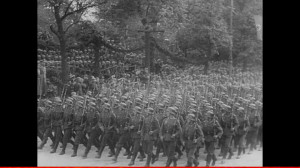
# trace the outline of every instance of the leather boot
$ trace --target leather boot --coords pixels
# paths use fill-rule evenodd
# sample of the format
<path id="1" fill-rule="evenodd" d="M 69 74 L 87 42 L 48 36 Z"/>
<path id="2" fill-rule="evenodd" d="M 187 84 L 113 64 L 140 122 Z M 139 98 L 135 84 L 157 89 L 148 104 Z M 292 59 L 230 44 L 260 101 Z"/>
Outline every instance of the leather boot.
<path id="1" fill-rule="evenodd" d="M 177 158 L 175 157 L 173 157 L 172 161 L 173 159 L 173 167 L 177 167 Z"/>
<path id="2" fill-rule="evenodd" d="M 84 159 L 86 159 L 89 152 L 90 151 L 86 149 L 85 152 L 82 157 Z"/>
<path id="3" fill-rule="evenodd" d="M 197 167 L 198 167 L 199 163 L 200 162 L 196 159 L 194 159 L 193 162 L 194 166 Z"/>
<path id="4" fill-rule="evenodd" d="M 210 154 L 208 154 L 206 160 L 206 166 L 209 167 L 211 162 L 211 158 L 212 159 Z"/>
<path id="5" fill-rule="evenodd" d="M 152 154 L 148 154 L 147 157 L 147 158 L 146 162 L 145 167 L 150 167 L 151 155 Z"/>
<path id="6" fill-rule="evenodd" d="M 171 165 L 171 161 L 172 161 L 169 157 L 168 159 L 165 167 L 169 167 Z"/>
<path id="7" fill-rule="evenodd" d="M 212 162 L 212 166 L 215 166 L 215 161 L 216 163 L 217 158 L 214 153 L 213 155 L 212 153 L 212 157 L 211 155 L 213 161 Z"/>
<path id="8" fill-rule="evenodd" d="M 131 159 L 131 163 L 130 161 L 129 166 L 134 165 L 135 160 L 137 155 L 137 153 L 134 153 Z"/>
<path id="9" fill-rule="evenodd" d="M 65 148 L 63 148 L 59 155 L 64 155 L 65 153 Z"/>
<path id="10" fill-rule="evenodd" d="M 43 149 L 44 145 L 43 143 L 39 145 L 38 149 Z"/>
<path id="11" fill-rule="evenodd" d="M 115 149 L 111 150 L 110 155 L 109 153 L 108 157 L 111 157 L 115 155 L 115 150 L 113 150 Z"/>
<path id="12" fill-rule="evenodd" d="M 120 148 L 117 148 L 116 152 L 113 159 L 111 159 L 115 162 L 117 162 L 117 159 L 120 152 Z"/>
<path id="13" fill-rule="evenodd" d="M 79 145 L 75 145 L 74 147 L 73 154 L 72 153 L 71 157 L 76 157 L 77 156 L 77 152 L 78 148 Z"/>
<path id="14" fill-rule="evenodd" d="M 192 162 L 189 160 L 188 159 L 186 166 L 184 167 L 192 167 Z"/>
<path id="15" fill-rule="evenodd" d="M 153 153 L 151 159 L 151 164 L 154 164 L 156 160 L 156 157 Z"/>

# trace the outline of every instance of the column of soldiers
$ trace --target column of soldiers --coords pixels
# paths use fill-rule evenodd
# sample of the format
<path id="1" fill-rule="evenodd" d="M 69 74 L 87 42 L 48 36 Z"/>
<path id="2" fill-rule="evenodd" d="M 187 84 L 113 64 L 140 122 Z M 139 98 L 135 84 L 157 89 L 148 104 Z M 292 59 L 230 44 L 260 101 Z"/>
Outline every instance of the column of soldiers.
<path id="1" fill-rule="evenodd" d="M 226 159 L 232 159 L 235 151 L 237 160 L 245 153 L 247 148 L 249 153 L 256 149 L 260 150 L 262 146 L 262 109 L 261 76 L 257 75 L 250 79 L 253 85 L 245 86 L 241 84 L 245 77 L 238 75 L 231 77 L 214 74 L 207 76 L 203 75 L 191 76 L 184 72 L 185 78 L 179 75 L 167 76 L 163 82 L 160 78 L 155 78 L 148 82 L 148 86 L 124 80 L 120 83 L 115 81 L 108 85 L 103 85 L 100 92 L 96 94 L 88 90 L 84 96 L 73 91 L 70 97 L 56 97 L 52 99 L 40 100 L 38 110 L 38 137 L 42 140 L 38 148 L 42 149 L 50 137 L 52 144 L 51 153 L 56 153 L 60 142 L 62 144 L 60 154 L 64 156 L 68 142 L 73 146 L 73 153 L 70 157 L 76 157 L 81 143 L 85 148 L 82 158 L 87 158 L 92 146 L 97 148 L 97 158 L 101 158 L 105 147 L 109 146 L 109 155 L 115 163 L 119 160 L 121 149 L 125 149 L 124 156 L 130 159 L 129 166 L 134 165 L 137 157 L 141 161 L 146 160 L 145 166 L 149 166 L 157 161 L 161 152 L 167 157 L 166 167 L 177 166 L 177 161 L 185 151 L 187 157 L 186 166 L 199 166 L 200 149 L 204 149 L 206 166 L 215 166 L 217 159 L 216 149 L 220 149 L 220 163 L 224 164 Z M 121 92 L 125 85 L 130 88 L 125 92 Z"/>

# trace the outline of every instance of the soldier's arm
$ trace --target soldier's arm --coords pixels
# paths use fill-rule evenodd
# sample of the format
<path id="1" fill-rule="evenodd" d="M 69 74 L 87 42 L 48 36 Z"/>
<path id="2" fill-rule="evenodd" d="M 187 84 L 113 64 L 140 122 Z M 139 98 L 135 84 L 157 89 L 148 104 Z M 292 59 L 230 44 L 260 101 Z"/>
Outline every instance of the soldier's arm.
<path id="1" fill-rule="evenodd" d="M 197 132 L 195 132 L 199 135 L 198 136 L 197 140 L 203 142 L 204 140 L 204 136 L 202 128 L 199 124 L 197 127 L 197 131 L 196 129 Z"/>
<path id="2" fill-rule="evenodd" d="M 239 123 L 236 115 L 233 115 L 233 125 L 234 129 L 237 129 L 239 125 Z"/>
<path id="3" fill-rule="evenodd" d="M 161 137 L 163 135 L 164 125 L 165 119 L 163 119 L 162 122 L 161 126 L 159 130 L 159 136 Z"/>
<path id="4" fill-rule="evenodd" d="M 215 127 L 217 131 L 217 136 L 220 137 L 222 136 L 223 132 L 223 130 L 218 121 L 215 121 Z"/>
<path id="5" fill-rule="evenodd" d="M 153 133 L 153 134 L 157 134 L 159 131 L 159 123 L 156 117 L 153 122 L 153 128 L 154 126 Z"/>
<path id="6" fill-rule="evenodd" d="M 182 130 L 181 126 L 179 121 L 177 119 L 175 130 L 176 130 L 175 135 L 175 136 L 179 136 L 181 134 Z"/>

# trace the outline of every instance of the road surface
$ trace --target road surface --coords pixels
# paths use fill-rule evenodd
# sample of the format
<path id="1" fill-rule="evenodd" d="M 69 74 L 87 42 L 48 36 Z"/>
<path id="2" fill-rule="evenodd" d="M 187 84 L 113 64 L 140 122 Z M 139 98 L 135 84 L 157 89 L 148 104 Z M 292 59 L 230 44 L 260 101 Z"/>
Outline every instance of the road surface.
<path id="1" fill-rule="evenodd" d="M 78 150 L 77 157 L 71 157 L 73 151 L 72 149 L 72 145 L 68 144 L 65 155 L 59 155 L 61 149 L 59 146 L 56 153 L 50 154 L 51 149 L 50 146 L 51 140 L 49 140 L 42 150 L 38 150 L 38 166 L 127 166 L 131 159 L 127 159 L 123 154 L 125 152 L 123 148 L 118 159 L 117 163 L 112 162 L 112 157 L 107 157 L 108 153 L 108 147 L 106 147 L 100 159 L 95 158 L 96 154 L 96 148 L 92 147 L 91 151 L 90 151 L 88 156 L 85 160 L 81 156 L 83 155 L 85 148 L 83 145 L 80 145 Z M 220 164 L 221 159 L 219 156 L 215 166 L 230 166 L 228 167 L 235 166 L 255 166 L 262 167 L 262 151 L 255 150 L 252 154 L 247 154 L 248 149 L 245 154 L 239 159 L 236 159 L 237 151 L 231 160 L 225 160 L 225 164 Z M 165 166 L 167 158 L 162 156 L 161 153 L 159 160 L 152 165 L 153 167 L 158 166 Z M 203 153 L 203 147 L 200 151 L 200 162 L 199 166 L 205 166 L 205 160 L 206 154 Z M 186 160 L 185 152 L 181 159 L 177 161 L 177 166 L 186 166 Z M 145 166 L 145 160 L 141 162 L 137 157 L 134 166 Z M 215 154 L 219 154 L 219 150 L 217 150 Z M 40 140 L 38 140 L 38 144 L 40 144 Z"/>

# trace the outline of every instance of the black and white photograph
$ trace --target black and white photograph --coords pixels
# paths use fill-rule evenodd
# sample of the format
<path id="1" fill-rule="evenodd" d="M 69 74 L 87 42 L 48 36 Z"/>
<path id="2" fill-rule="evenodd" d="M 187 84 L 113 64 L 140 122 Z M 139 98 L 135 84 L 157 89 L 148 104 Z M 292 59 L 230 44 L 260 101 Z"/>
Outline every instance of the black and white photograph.
<path id="1" fill-rule="evenodd" d="M 37 166 L 44 166 L 143 167 L 211 167 L 218 166 L 230 167 L 263 166 L 263 23 L 263 0 L 37 0 L 37 145 Z"/>

